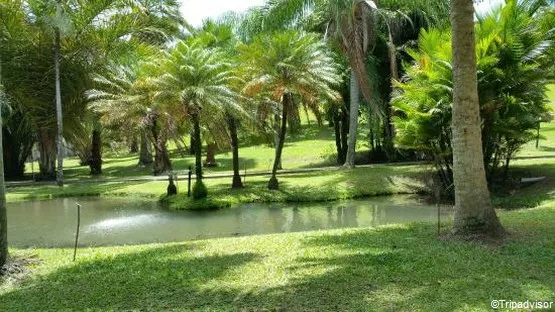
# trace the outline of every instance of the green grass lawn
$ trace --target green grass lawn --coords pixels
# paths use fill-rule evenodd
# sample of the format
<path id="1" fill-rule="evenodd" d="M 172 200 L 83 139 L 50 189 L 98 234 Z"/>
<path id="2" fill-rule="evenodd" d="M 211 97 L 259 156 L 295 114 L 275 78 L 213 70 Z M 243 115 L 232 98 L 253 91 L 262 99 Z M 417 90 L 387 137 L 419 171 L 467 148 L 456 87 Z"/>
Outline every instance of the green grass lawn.
<path id="1" fill-rule="evenodd" d="M 9 250 L 14 258 L 37 255 L 44 262 L 33 267 L 32 276 L 21 283 L 6 284 L 0 288 L 0 311 L 57 311 L 61 310 L 112 311 L 132 310 L 173 311 L 205 310 L 216 311 L 258 310 L 307 311 L 367 310 L 372 311 L 490 311 L 490 300 L 499 299 L 518 301 L 534 300 L 555 301 L 555 267 L 553 263 L 555 252 L 555 202 L 551 201 L 537 208 L 500 213 L 502 222 L 512 235 L 504 245 L 486 246 L 471 242 L 444 241 L 437 238 L 435 224 L 410 224 L 381 227 L 374 229 L 353 229 L 216 239 L 182 243 L 80 249 L 77 263 L 71 261 L 72 249 Z"/>

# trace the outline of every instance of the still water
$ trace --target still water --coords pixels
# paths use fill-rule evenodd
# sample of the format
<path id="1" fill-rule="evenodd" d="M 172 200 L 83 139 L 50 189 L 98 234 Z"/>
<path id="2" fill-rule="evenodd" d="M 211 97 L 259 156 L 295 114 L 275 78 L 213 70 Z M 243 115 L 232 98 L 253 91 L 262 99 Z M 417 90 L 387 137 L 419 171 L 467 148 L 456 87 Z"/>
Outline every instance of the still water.
<path id="1" fill-rule="evenodd" d="M 437 220 L 437 206 L 424 204 L 404 196 L 398 196 L 349 201 L 303 204 L 286 203 L 274 204 L 245 204 L 231 209 L 212 211 L 170 211 L 153 202 L 124 199 L 86 198 L 72 198 L 14 203 L 8 204 L 8 230 L 10 246 L 21 248 L 34 247 L 69 247 L 73 245 L 76 226 L 76 203 L 82 204 L 81 217 L 80 246 L 100 246 L 183 241 L 195 239 L 260 234 L 358 227 L 372 227 L 388 224 Z M 443 221 L 451 217 L 452 211 L 442 206 L 441 213 Z"/>

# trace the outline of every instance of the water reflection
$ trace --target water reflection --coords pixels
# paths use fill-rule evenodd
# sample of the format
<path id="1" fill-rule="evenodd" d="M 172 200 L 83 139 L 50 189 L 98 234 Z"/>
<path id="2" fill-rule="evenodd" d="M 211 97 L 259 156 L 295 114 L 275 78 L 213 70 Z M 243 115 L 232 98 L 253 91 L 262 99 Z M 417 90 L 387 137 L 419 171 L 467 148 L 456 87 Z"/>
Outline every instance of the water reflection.
<path id="1" fill-rule="evenodd" d="M 371 199 L 311 204 L 248 204 L 232 209 L 217 211 L 167 211 L 154 202 L 135 201 L 122 199 L 87 198 L 13 203 L 8 205 L 8 228 L 10 245 L 18 248 L 33 247 L 71 247 L 75 233 L 76 213 L 75 203 L 83 205 L 80 242 L 83 246 L 131 244 L 180 241 L 204 238 L 300 231 L 355 227 L 373 227 L 386 224 L 420 221 L 435 221 L 437 217 L 437 207 L 420 203 L 405 197 L 396 196 Z M 445 207 L 441 209 L 443 219 L 451 218 L 451 210 Z"/>

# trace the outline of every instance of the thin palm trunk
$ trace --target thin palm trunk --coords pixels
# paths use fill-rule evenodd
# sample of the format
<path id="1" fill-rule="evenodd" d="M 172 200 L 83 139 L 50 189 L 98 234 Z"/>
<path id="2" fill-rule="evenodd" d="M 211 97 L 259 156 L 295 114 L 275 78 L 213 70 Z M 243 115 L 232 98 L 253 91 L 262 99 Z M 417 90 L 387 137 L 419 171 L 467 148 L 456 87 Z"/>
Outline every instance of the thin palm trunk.
<path id="1" fill-rule="evenodd" d="M 193 130 L 194 140 L 195 147 L 194 145 L 195 157 L 195 169 L 196 179 L 197 183 L 202 182 L 202 147 L 200 129 L 199 116 L 196 114 L 192 114 L 193 124 L 194 128 Z"/>
<path id="2" fill-rule="evenodd" d="M 277 190 L 279 187 L 279 183 L 276 176 L 281 162 L 282 152 L 284 145 L 287 127 L 287 117 L 288 109 L 293 106 L 293 94 L 288 93 L 283 96 L 283 104 L 281 122 L 281 128 L 279 133 L 279 137 L 278 144 L 276 147 L 276 153 L 271 178 L 268 183 L 268 189 L 273 190 Z"/>
<path id="3" fill-rule="evenodd" d="M 478 100 L 476 60 L 474 32 L 474 9 L 472 0 L 451 0 L 451 20 L 453 31 L 453 78 L 454 82 L 452 122 L 453 140 L 453 168 L 455 192 L 455 216 L 454 233 L 461 235 L 483 234 L 490 235 L 501 235 L 504 231 L 493 209 L 487 184 L 483 158 L 479 105 Z"/>
<path id="4" fill-rule="evenodd" d="M 395 150 L 393 141 L 395 137 L 395 130 L 394 125 L 392 121 L 392 117 L 393 112 L 391 104 L 391 99 L 385 103 L 386 105 L 384 123 L 384 146 L 387 157 L 389 161 L 395 160 Z M 395 89 L 394 81 L 399 81 L 397 58 L 396 49 L 391 32 L 389 29 L 389 23 L 388 26 L 388 41 L 387 46 L 391 77 L 391 90 Z"/>
<path id="5" fill-rule="evenodd" d="M 274 115 L 274 119 L 275 123 L 274 122 L 275 127 L 274 136 L 274 144 L 276 152 L 277 154 L 277 149 L 279 144 L 281 127 L 280 126 L 281 119 L 280 117 L 279 110 L 277 110 Z M 278 170 L 280 170 L 282 169 L 282 165 L 281 160 L 280 158 L 278 165 Z"/>
<path id="6" fill-rule="evenodd" d="M 239 154 L 239 145 L 237 129 L 237 120 L 232 116 L 228 116 L 228 124 L 230 132 L 230 141 L 232 150 L 233 160 L 232 159 L 233 167 L 233 175 L 232 188 L 239 188 L 243 187 L 240 175 Z"/>
<path id="7" fill-rule="evenodd" d="M 57 161 L 58 159 L 56 181 L 59 186 L 63 186 L 63 129 L 62 106 L 61 96 L 60 75 L 60 31 L 57 27 L 55 30 L 55 96 L 56 104 L 57 126 L 57 135 L 56 139 L 57 149 Z"/>
<path id="8" fill-rule="evenodd" d="M 358 126 L 359 102 L 359 98 L 360 92 L 355 71 L 352 68 L 351 72 L 350 91 L 350 102 L 349 125 L 348 146 L 347 150 L 346 159 L 344 166 L 350 168 L 354 168 L 355 164 L 356 152 L 356 143 Z"/>
<path id="9" fill-rule="evenodd" d="M 4 265 L 7 259 L 8 252 L 7 221 L 7 211 L 6 202 L 5 187 L 4 170 L 4 166 L 3 157 L 0 157 L 0 268 Z M 0 156 L 4 155 L 3 154 L 3 136 L 1 130 L 3 126 L 2 113 L 2 108 L 3 104 L 1 96 L 0 98 Z M 1 59 L 0 62 L 0 87 L 2 86 L 1 75 Z M 1 88 L 0 92 L 2 92 Z"/>

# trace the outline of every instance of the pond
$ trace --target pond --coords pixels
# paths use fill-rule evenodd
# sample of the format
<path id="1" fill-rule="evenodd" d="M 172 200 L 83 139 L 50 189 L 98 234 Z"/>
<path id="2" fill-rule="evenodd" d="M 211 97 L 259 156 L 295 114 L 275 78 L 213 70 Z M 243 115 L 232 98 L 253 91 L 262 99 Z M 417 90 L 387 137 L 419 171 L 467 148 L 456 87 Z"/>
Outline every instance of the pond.
<path id="1" fill-rule="evenodd" d="M 76 202 L 82 204 L 81 217 L 80 246 L 102 246 L 164 242 L 174 242 L 208 238 L 343 228 L 372 227 L 387 224 L 437 220 L 437 207 L 433 205 L 426 205 L 408 197 L 398 196 L 346 201 L 304 204 L 288 203 L 256 204 L 246 204 L 230 209 L 214 211 L 168 211 L 155 202 L 125 199 L 87 198 L 71 198 L 13 203 L 8 204 L 8 233 L 10 246 L 19 248 L 38 247 L 73 247 L 76 224 Z M 441 207 L 442 219 L 447 220 L 453 214 L 449 208 Z"/>

